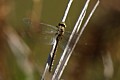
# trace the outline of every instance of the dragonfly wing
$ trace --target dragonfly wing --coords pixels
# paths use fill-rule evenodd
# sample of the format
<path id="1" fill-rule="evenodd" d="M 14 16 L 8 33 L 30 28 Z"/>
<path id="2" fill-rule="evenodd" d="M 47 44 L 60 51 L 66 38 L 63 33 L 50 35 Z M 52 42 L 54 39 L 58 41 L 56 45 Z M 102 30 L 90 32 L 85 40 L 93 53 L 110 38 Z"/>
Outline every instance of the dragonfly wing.
<path id="1" fill-rule="evenodd" d="M 36 37 L 37 37 L 35 40 L 37 39 L 37 42 L 39 39 L 40 42 L 44 44 L 51 45 L 54 43 L 54 39 L 53 39 L 55 35 L 57 32 L 57 27 L 44 23 L 37 23 L 39 24 L 38 28 L 39 26 L 38 30 L 39 28 L 39 33 L 38 31 L 36 35 L 32 35 Z M 25 23 L 26 27 L 26 29 L 30 29 L 28 28 L 33 27 L 35 26 L 35 23 L 32 22 L 31 19 L 27 18 L 24 18 L 23 21 Z"/>
<path id="2" fill-rule="evenodd" d="M 57 30 L 57 27 L 54 26 L 49 24 L 43 23 L 39 23 L 42 25 L 47 26 L 55 30 Z"/>
<path id="3" fill-rule="evenodd" d="M 57 27 L 46 23 L 39 23 L 38 22 L 40 31 L 42 31 L 42 33 L 47 34 L 45 33 L 52 34 L 57 32 Z M 35 24 L 31 21 L 32 20 L 28 18 L 24 18 L 23 21 L 27 26 L 32 27 L 30 26 L 35 26 Z M 36 24 L 37 24 L 37 23 L 36 23 Z"/>

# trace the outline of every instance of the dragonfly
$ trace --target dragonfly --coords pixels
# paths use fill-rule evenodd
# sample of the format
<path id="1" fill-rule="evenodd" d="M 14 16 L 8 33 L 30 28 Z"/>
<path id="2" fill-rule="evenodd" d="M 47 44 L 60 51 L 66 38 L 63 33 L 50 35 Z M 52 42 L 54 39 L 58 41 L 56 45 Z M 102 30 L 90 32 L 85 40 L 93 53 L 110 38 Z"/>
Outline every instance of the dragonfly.
<path id="1" fill-rule="evenodd" d="M 58 27 L 57 33 L 55 33 L 55 38 L 54 43 L 51 50 L 51 53 L 50 53 L 47 61 L 49 65 L 49 72 L 52 72 L 52 70 L 55 58 L 57 49 L 58 48 L 58 44 L 60 40 L 61 40 L 65 32 L 66 24 L 63 22 L 62 22 L 58 24 L 57 29 Z"/>
<path id="2" fill-rule="evenodd" d="M 58 47 L 60 41 L 63 40 L 63 36 L 65 39 L 65 43 L 67 38 L 65 37 L 67 37 L 71 34 L 70 33 L 69 31 L 65 31 L 66 26 L 65 22 L 61 22 L 56 26 L 55 26 L 45 23 L 39 23 L 39 24 L 41 31 L 41 36 L 44 36 L 44 37 L 41 38 L 45 38 L 44 40 L 48 39 L 47 42 L 49 42 L 49 38 L 47 38 L 48 37 L 44 35 L 46 35 L 49 34 L 51 38 L 52 37 L 54 33 L 54 36 L 52 40 L 52 42 L 50 42 L 50 45 L 52 45 L 52 47 L 49 55 L 48 58 L 47 62 L 49 66 L 49 72 L 52 72 L 53 67 L 55 59 L 56 54 Z M 26 25 L 27 25 L 29 26 L 34 24 L 32 22 L 31 19 L 27 18 L 24 18 L 23 21 Z M 46 43 L 46 41 L 44 42 Z M 62 46 L 61 44 L 60 46 Z"/>

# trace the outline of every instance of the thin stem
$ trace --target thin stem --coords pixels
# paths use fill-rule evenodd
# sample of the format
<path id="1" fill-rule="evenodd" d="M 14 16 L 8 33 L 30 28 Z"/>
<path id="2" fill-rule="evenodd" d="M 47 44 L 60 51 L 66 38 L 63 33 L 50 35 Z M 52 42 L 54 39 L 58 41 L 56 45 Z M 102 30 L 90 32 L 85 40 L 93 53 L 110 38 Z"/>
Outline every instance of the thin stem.
<path id="1" fill-rule="evenodd" d="M 96 9 L 99 4 L 99 0 L 98 0 L 92 11 L 89 16 L 87 20 L 83 26 L 81 32 L 80 30 L 80 34 L 79 34 L 73 47 L 72 48 L 72 49 L 69 54 L 63 67 L 58 78 L 59 80 L 68 62 L 68 60 L 69 60 L 72 53 L 77 43 L 83 32 L 87 25 L 89 21 Z"/>
<path id="2" fill-rule="evenodd" d="M 74 0 L 70 0 L 69 2 L 66 10 L 63 17 L 62 22 L 65 22 L 66 19 L 69 11 L 72 3 L 73 1 Z"/>

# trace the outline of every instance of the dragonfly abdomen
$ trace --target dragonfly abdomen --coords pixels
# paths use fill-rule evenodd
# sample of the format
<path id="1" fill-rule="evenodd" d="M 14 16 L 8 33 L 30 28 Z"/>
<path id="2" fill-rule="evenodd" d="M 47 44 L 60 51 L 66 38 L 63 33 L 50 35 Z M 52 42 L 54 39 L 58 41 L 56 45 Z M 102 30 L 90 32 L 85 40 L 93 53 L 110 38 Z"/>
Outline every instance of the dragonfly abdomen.
<path id="1" fill-rule="evenodd" d="M 55 59 L 58 46 L 59 41 L 58 39 L 55 47 L 55 48 L 53 52 L 53 54 L 51 58 L 49 69 L 49 72 L 52 72 L 53 67 Z"/>

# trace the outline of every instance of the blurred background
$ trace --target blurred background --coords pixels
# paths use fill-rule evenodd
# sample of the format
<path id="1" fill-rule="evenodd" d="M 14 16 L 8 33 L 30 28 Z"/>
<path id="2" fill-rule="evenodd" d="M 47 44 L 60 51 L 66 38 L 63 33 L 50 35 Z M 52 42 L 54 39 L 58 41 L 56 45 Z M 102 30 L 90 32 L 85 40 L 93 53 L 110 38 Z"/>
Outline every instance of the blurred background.
<path id="1" fill-rule="evenodd" d="M 41 33 L 41 29 L 40 22 L 50 24 L 55 26 L 61 21 L 68 2 L 68 0 L 51 0 L 53 1 L 44 0 L 0 0 L 0 80 L 40 80 L 41 75 L 42 75 L 47 58 L 50 51 L 51 45 L 47 45 L 51 39 L 51 34 L 47 34 L 43 35 Z M 119 6 L 120 2 L 119 0 L 100 0 L 100 4 L 90 21 L 78 43 L 65 70 L 63 74 L 62 79 L 67 80 L 120 80 L 119 73 L 120 75 L 120 48 L 119 50 L 120 44 L 120 30 L 119 32 L 120 26 L 120 4 Z M 67 26 L 66 30 L 71 32 L 83 7 L 86 1 L 87 0 L 74 0 L 67 18 L 66 23 Z M 96 0 L 91 0 L 90 5 L 88 9 L 87 15 L 88 15 L 95 4 Z M 63 51 L 61 47 L 59 50 L 58 48 L 58 55 L 59 57 L 60 56 L 62 51 Z M 61 42 L 60 45 L 64 46 L 67 41 Z M 57 56 L 57 60 L 56 62 L 60 59 Z M 50 80 L 49 77 L 48 80 Z"/>

